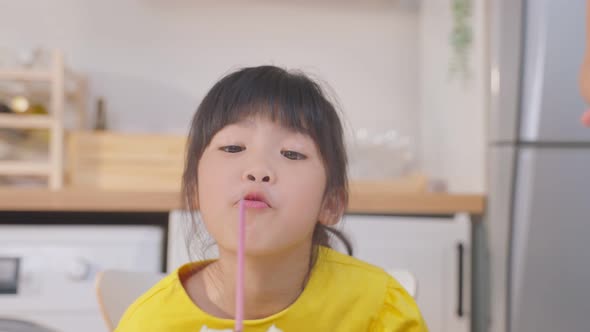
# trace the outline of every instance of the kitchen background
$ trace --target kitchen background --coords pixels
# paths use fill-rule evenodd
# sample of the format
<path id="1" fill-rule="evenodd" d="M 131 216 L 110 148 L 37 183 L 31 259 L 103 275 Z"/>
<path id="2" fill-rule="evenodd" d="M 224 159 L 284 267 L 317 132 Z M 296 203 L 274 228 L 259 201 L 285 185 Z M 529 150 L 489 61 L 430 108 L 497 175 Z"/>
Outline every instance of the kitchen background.
<path id="1" fill-rule="evenodd" d="M 163 1 L 153 0 L 131 1 L 68 1 L 44 2 L 23 0 L 17 2 L 1 1 L 2 12 L 9 13 L 2 24 L 0 36 L 2 50 L 22 52 L 40 47 L 62 49 L 68 65 L 87 76 L 89 84 L 88 108 L 91 120 L 97 97 L 104 97 L 109 129 L 125 132 L 186 134 L 190 118 L 207 89 L 224 74 L 239 67 L 263 64 L 272 64 L 301 69 L 328 82 L 338 98 L 351 132 L 364 128 L 375 136 L 391 130 L 408 139 L 411 152 L 420 168 L 431 177 L 444 180 L 451 191 L 481 193 L 485 191 L 485 180 L 486 40 L 485 1 L 474 1 L 466 24 L 473 37 L 468 49 L 469 78 L 452 80 L 450 68 L 455 52 L 451 38 L 456 23 L 452 9 L 453 4 L 470 1 L 378 1 L 263 1 Z"/>
<path id="2" fill-rule="evenodd" d="M 181 0 L 93 1 L 89 0 L 19 1 L 0 0 L 0 12 L 5 14 L 0 25 L 0 100 L 10 109 L 31 113 L 64 109 L 65 133 L 55 120 L 22 122 L 37 115 L 0 114 L 0 126 L 20 127 L 1 131 L 0 187 L 0 291 L 0 322 L 0 330 L 8 324 L 23 324 L 22 331 L 40 331 L 22 322 L 33 322 L 61 331 L 106 331 L 93 288 L 98 271 L 113 268 L 154 273 L 169 272 L 188 259 L 183 233 L 186 222 L 177 197 L 176 175 L 182 163 L 182 144 L 191 118 L 201 98 L 214 82 L 229 71 L 245 66 L 273 64 L 301 70 L 327 83 L 340 104 L 348 131 L 353 175 L 351 205 L 345 217 L 345 230 L 352 232 L 357 256 L 387 269 L 410 271 L 418 285 L 416 299 L 432 331 L 483 331 L 487 326 L 486 257 L 483 216 L 488 185 L 488 141 L 490 36 L 491 0 L 299 0 L 295 1 Z M 39 134 L 33 154 L 24 151 L 32 146 L 14 141 L 30 122 L 37 127 L 51 127 L 50 135 Z M 46 158 L 49 153 L 51 171 L 26 163 L 9 164 L 15 154 L 25 158 Z M 65 92 L 60 91 L 59 53 L 78 80 L 70 81 L 66 72 Z M 37 73 L 48 63 L 59 64 L 47 77 Z M 41 110 L 33 106 L 33 89 L 41 96 Z M 47 173 L 64 181 L 37 182 Z M 22 178 L 19 173 L 38 174 Z"/>

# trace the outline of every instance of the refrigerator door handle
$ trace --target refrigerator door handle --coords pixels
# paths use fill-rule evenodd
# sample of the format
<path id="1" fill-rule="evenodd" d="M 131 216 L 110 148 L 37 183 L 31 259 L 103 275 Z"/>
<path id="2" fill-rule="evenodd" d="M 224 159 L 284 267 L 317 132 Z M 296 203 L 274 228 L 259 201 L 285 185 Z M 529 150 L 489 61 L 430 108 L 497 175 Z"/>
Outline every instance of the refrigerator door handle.
<path id="1" fill-rule="evenodd" d="M 464 310 L 464 305 L 463 301 L 464 295 L 464 251 L 465 249 L 463 243 L 459 243 L 457 244 L 458 272 L 457 270 L 458 275 L 458 279 L 457 290 L 458 291 L 457 298 L 457 313 L 458 317 L 463 317 L 465 313 Z"/>

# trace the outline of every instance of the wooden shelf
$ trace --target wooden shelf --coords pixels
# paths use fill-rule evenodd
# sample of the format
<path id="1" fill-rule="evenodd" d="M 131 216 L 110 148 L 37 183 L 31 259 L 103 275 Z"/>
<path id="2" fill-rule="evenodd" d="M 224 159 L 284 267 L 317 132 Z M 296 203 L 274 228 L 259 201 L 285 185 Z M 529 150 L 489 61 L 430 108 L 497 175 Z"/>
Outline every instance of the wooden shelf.
<path id="1" fill-rule="evenodd" d="M 166 212 L 180 208 L 181 199 L 179 192 L 121 192 L 75 189 L 65 189 L 52 191 L 47 189 L 13 189 L 1 188 L 0 193 L 0 211 L 58 211 L 83 212 Z"/>
<path id="2" fill-rule="evenodd" d="M 8 68 L 0 68 L 0 82 L 9 81 L 40 81 L 49 83 L 45 89 L 37 89 L 30 93 L 46 95 L 49 99 L 48 108 L 50 115 L 0 114 L 0 128 L 15 128 L 19 129 L 34 128 L 47 128 L 49 132 L 49 142 L 48 146 L 49 162 L 42 163 L 36 162 L 18 162 L 12 161 L 4 162 L 0 161 L 0 175 L 36 175 L 48 177 L 48 188 L 55 190 L 63 187 L 64 177 L 64 116 L 66 99 L 68 95 L 68 89 L 71 97 L 75 97 L 76 106 L 79 110 L 79 128 L 84 129 L 86 120 L 84 115 L 85 101 L 87 94 L 87 84 L 86 79 L 65 67 L 63 54 L 58 50 L 52 50 L 51 55 L 51 60 L 46 69 Z M 70 88 L 67 81 L 69 77 L 73 82 L 74 88 Z"/>
<path id="3" fill-rule="evenodd" d="M 68 188 L 61 190 L 53 191 L 45 189 L 0 189 L 0 211 L 117 211 L 140 212 L 165 212 L 181 208 L 181 198 L 179 192 L 141 192 L 119 191 L 104 191 L 88 189 L 77 189 Z M 485 196 L 474 194 L 450 194 L 416 193 L 412 194 L 396 193 L 382 190 L 378 193 L 352 189 L 347 213 L 394 215 L 452 215 L 458 213 L 468 213 L 472 215 L 483 215 L 485 208 Z"/>
<path id="4" fill-rule="evenodd" d="M 354 181 L 349 182 L 349 191 L 350 199 L 347 212 L 351 213 L 374 214 L 389 214 L 394 210 L 397 214 L 450 215 L 460 212 L 472 214 L 482 214 L 485 208 L 485 196 L 476 194 L 434 193 L 425 190 L 417 191 L 412 189 L 419 188 L 425 188 L 425 184 L 422 186 L 414 184 L 409 185 L 401 181 L 391 181 L 387 180 L 379 181 Z M 408 179 L 412 181 L 420 181 L 413 179 Z"/>
<path id="5" fill-rule="evenodd" d="M 42 176 L 46 176 L 50 174 L 50 168 L 49 163 L 45 162 L 18 161 L 0 161 L 0 175 L 27 175 Z"/>
<path id="6" fill-rule="evenodd" d="M 30 115 L 8 114 L 0 114 L 0 128 L 17 128 L 21 129 L 34 128 L 50 128 L 54 120 L 48 115 Z"/>
<path id="7" fill-rule="evenodd" d="M 51 81 L 52 76 L 50 71 L 40 70 L 18 69 L 0 69 L 0 81 L 8 80 L 25 81 Z"/>

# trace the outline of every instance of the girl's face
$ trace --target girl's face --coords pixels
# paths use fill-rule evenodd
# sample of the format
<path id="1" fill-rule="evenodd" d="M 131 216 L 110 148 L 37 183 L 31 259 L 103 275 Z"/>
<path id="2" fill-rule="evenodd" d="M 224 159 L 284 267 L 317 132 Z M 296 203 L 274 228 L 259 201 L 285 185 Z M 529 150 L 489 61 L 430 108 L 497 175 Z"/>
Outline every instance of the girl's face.
<path id="1" fill-rule="evenodd" d="M 198 185 L 199 209 L 207 229 L 217 243 L 220 250 L 236 251 L 237 245 L 239 200 L 246 197 L 267 201 L 268 208 L 263 203 L 257 204 L 263 207 L 246 207 L 246 250 L 249 255 L 267 255 L 300 246 L 311 247 L 312 234 L 320 214 L 326 182 L 326 172 L 320 155 L 313 140 L 308 136 L 290 130 L 268 119 L 261 117 L 246 120 L 224 127 L 214 136 L 201 157 L 198 169 Z"/>

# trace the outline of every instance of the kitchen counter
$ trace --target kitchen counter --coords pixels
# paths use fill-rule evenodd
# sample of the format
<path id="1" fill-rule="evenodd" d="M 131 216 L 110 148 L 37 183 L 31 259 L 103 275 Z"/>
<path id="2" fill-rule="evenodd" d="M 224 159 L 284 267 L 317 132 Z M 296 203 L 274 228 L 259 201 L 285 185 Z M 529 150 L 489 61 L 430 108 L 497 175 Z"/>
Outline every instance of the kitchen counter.
<path id="1" fill-rule="evenodd" d="M 147 224 L 161 226 L 165 235 L 162 250 L 162 271 L 166 270 L 175 245 L 169 212 L 181 208 L 180 192 L 147 192 L 86 190 L 67 188 L 59 191 L 52 191 L 45 189 L 0 189 L 0 224 L 5 223 L 18 224 L 22 223 L 109 224 Z M 445 216 L 445 218 L 430 218 L 430 220 L 440 220 L 445 223 L 457 213 L 467 213 L 471 222 L 471 265 L 470 272 L 471 310 L 475 313 L 482 312 L 485 305 L 480 302 L 487 295 L 485 277 L 488 272 L 488 262 L 485 231 L 486 223 L 482 222 L 485 210 L 485 196 L 476 194 L 460 194 L 413 192 L 403 191 L 397 186 L 382 182 L 365 183 L 352 181 L 350 185 L 350 199 L 347 214 L 370 214 L 396 216 Z"/>
<path id="2" fill-rule="evenodd" d="M 0 211 L 72 211 L 95 212 L 103 211 L 120 212 L 162 212 L 181 209 L 181 198 L 179 192 L 137 192 L 105 191 L 70 189 L 55 191 L 43 189 L 0 189 Z M 484 195 L 470 194 L 422 193 L 403 193 L 384 184 L 372 183 L 351 183 L 348 213 L 381 214 L 436 215 L 451 215 L 457 213 L 467 213 L 471 215 L 482 215 L 485 207 L 485 199 Z"/>

